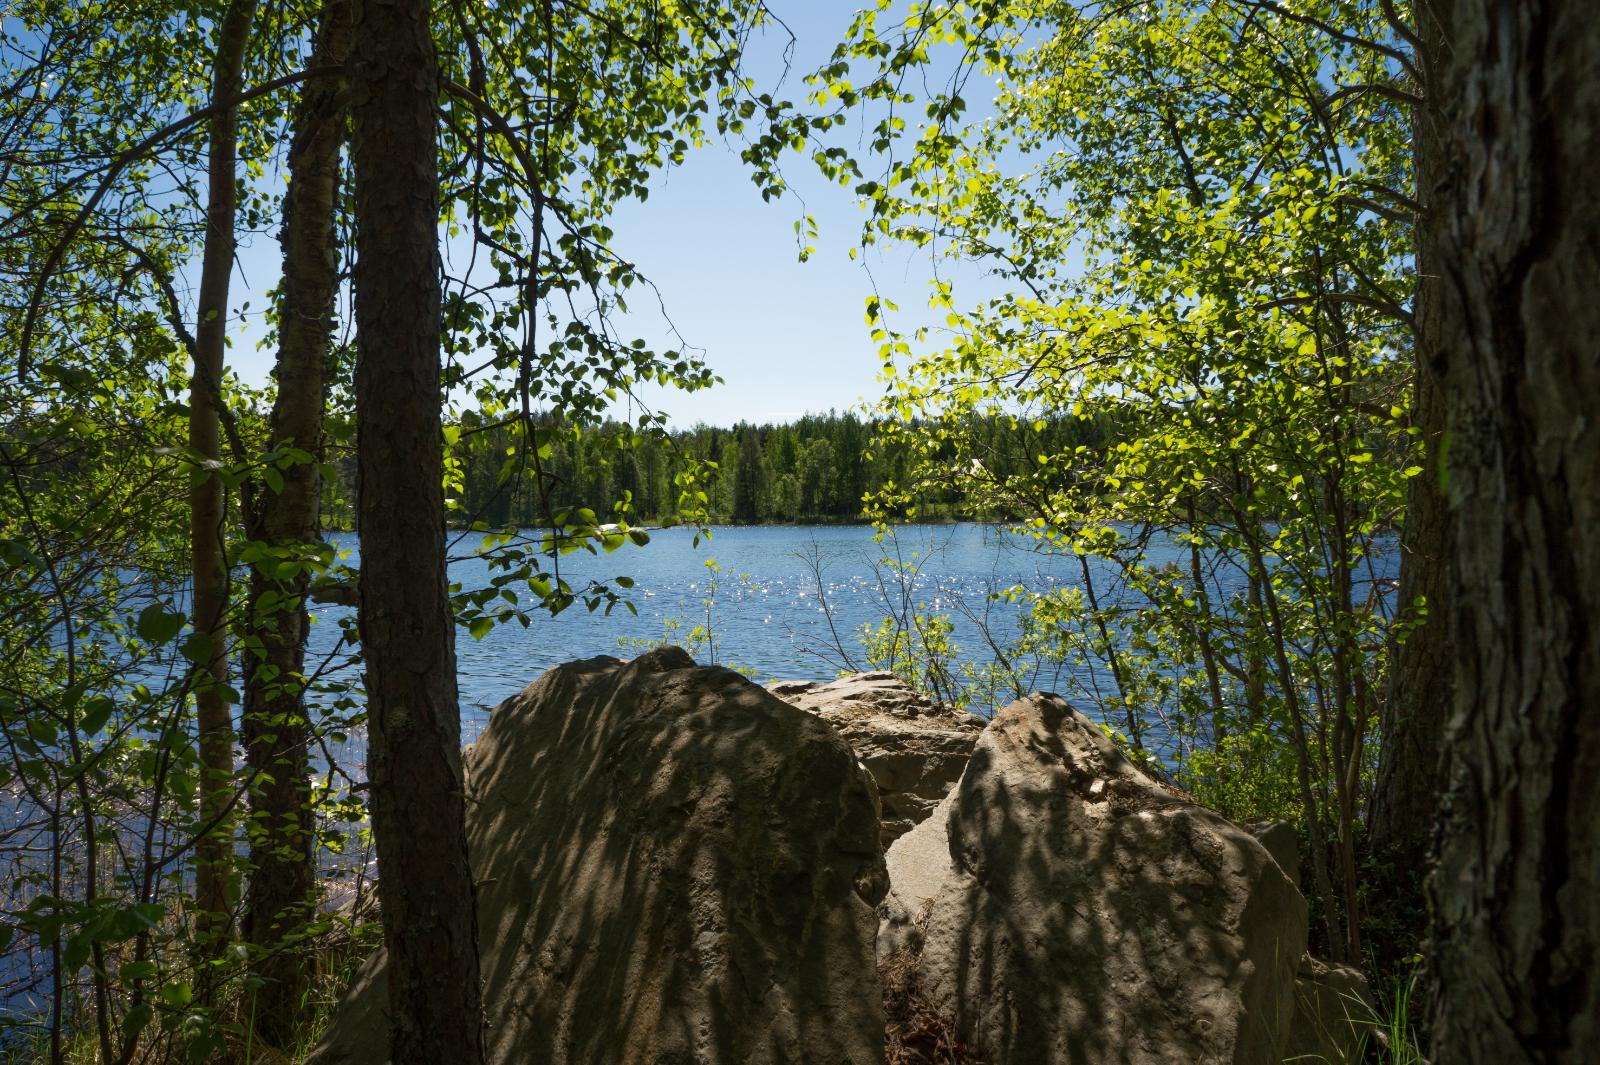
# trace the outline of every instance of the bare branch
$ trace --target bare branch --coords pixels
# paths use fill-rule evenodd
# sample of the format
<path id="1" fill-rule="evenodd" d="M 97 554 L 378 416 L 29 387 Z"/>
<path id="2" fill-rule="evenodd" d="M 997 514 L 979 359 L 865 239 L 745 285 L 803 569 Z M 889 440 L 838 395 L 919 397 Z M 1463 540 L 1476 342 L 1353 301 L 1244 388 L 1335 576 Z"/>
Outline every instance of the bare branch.
<path id="1" fill-rule="evenodd" d="M 342 75 L 344 67 L 322 67 L 302 70 L 264 83 L 233 98 L 214 103 L 166 126 L 115 156 L 97 187 L 51 250 L 30 294 L 21 332 L 17 364 L 18 380 L 27 380 L 33 337 L 46 289 L 51 278 L 60 267 L 70 246 L 117 179 L 130 165 L 167 141 L 189 130 L 217 114 L 287 87 L 315 77 Z"/>

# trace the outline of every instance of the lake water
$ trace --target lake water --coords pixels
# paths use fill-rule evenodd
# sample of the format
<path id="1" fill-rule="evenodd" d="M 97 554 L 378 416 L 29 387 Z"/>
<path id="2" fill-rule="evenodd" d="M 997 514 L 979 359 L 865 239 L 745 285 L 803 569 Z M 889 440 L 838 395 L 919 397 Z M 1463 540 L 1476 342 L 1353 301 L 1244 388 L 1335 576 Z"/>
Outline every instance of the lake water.
<path id="1" fill-rule="evenodd" d="M 901 526 L 882 541 L 866 526 L 732 526 L 715 528 L 696 545 L 694 529 L 656 529 L 645 547 L 626 546 L 611 554 L 579 552 L 562 558 L 561 574 L 575 589 L 591 579 L 632 578 L 636 585 L 625 594 L 638 611 L 587 612 L 581 603 L 554 617 L 534 609 L 535 601 L 524 588 L 520 594 L 533 619 L 528 629 L 512 621 L 476 641 L 459 629 L 457 646 L 459 685 L 467 734 L 476 733 L 488 711 L 558 663 L 596 655 L 635 656 L 644 645 L 667 639 L 682 644 L 696 625 L 710 627 L 716 661 L 751 671 L 757 679 L 831 679 L 850 664 L 866 669 L 858 631 L 912 602 L 950 616 L 963 659 L 988 658 L 978 627 L 961 612 L 964 605 L 981 618 L 991 592 L 1021 583 L 1033 588 L 1078 582 L 1078 560 L 1034 551 L 1033 541 L 978 524 Z M 473 533 L 455 540 L 450 576 L 465 588 L 484 587 L 491 577 L 485 560 L 470 557 L 481 537 Z M 333 650 L 346 609 L 322 607 L 311 645 L 313 655 Z M 1015 607 L 990 606 L 989 626 L 1001 637 L 1016 632 Z M 358 538 L 348 534 L 334 539 L 352 566 L 358 562 Z M 852 663 L 842 661 L 836 643 L 852 656 Z M 703 646 L 695 652 L 702 662 L 712 657 Z M 885 557 L 899 561 L 898 571 L 883 564 Z"/>
<path id="2" fill-rule="evenodd" d="M 562 558 L 561 573 L 572 587 L 625 575 L 636 582 L 627 595 L 638 611 L 588 612 L 579 604 L 554 617 L 540 611 L 525 588 L 520 594 L 533 622 L 502 624 L 479 641 L 458 629 L 457 656 L 464 729 L 469 740 L 480 731 L 489 710 L 558 663 L 600 654 L 628 658 L 664 638 L 683 645 L 694 626 L 710 624 L 715 661 L 750 671 L 756 679 L 830 679 L 848 667 L 866 668 L 859 631 L 914 603 L 950 617 L 959 661 L 981 663 L 993 660 L 975 617 L 1001 642 L 1017 632 L 1018 606 L 989 600 L 992 593 L 1021 583 L 1031 590 L 1082 584 L 1077 558 L 1038 550 L 1033 538 L 971 523 L 900 526 L 884 539 L 868 526 L 734 526 L 713 528 L 709 539 L 684 528 L 656 530 L 645 547 L 626 546 L 612 554 L 579 552 Z M 484 588 L 491 578 L 487 562 L 473 554 L 482 536 L 464 533 L 452 545 L 451 579 L 466 588 Z M 1087 673 L 1068 675 L 1058 670 L 1033 677 L 1031 687 L 1087 697 L 1110 689 L 1110 679 Z M 310 650 L 328 652 L 338 643 L 337 620 L 350 616 L 348 609 L 322 608 Z M 1188 548 L 1157 536 L 1145 548 L 1150 564 L 1188 567 Z M 1118 596 L 1115 569 L 1103 561 L 1090 566 L 1103 604 Z M 1244 574 L 1219 567 L 1211 590 L 1218 603 L 1241 586 Z M 1398 565 L 1396 552 L 1386 550 L 1370 561 L 1366 579 L 1392 578 Z M 356 536 L 335 538 L 351 566 L 359 561 Z M 694 652 L 703 663 L 714 655 L 702 646 Z M 714 576 L 705 563 L 717 562 Z"/>

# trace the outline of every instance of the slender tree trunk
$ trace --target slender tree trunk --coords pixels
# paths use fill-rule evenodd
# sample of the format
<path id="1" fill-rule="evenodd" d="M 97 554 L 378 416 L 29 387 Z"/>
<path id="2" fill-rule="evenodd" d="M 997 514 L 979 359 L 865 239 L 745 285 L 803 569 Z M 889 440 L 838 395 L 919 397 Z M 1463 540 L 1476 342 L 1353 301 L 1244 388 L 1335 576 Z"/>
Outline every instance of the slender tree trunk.
<path id="1" fill-rule="evenodd" d="M 1411 425 L 1420 437 L 1422 473 L 1409 481 L 1405 521 L 1401 531 L 1400 594 L 1407 611 L 1421 603 L 1420 624 L 1404 635 L 1393 657 L 1389 690 L 1383 713 L 1383 734 L 1369 827 L 1369 848 L 1391 874 L 1384 886 L 1385 905 L 1397 911 L 1402 922 L 1420 925 L 1425 911 L 1421 889 L 1430 858 L 1433 829 L 1443 788 L 1441 753 L 1453 679 L 1449 569 L 1452 539 L 1442 469 L 1445 412 L 1440 379 L 1442 353 L 1431 346 L 1437 343 L 1438 276 L 1425 230 L 1430 220 L 1417 220 L 1417 288 L 1415 298 L 1415 368 Z M 1418 197 L 1426 205 L 1439 178 L 1433 171 L 1438 116 L 1428 107 L 1435 91 L 1424 85 L 1424 104 L 1415 110 L 1413 138 Z M 1414 23 L 1423 43 L 1415 59 L 1427 70 L 1436 28 L 1418 18 Z M 1394 950 L 1410 953 L 1411 944 L 1395 943 Z"/>
<path id="2" fill-rule="evenodd" d="M 1195 498 L 1192 493 L 1186 500 L 1186 515 L 1188 530 L 1190 537 L 1190 574 L 1196 600 L 1202 620 L 1194 629 L 1205 669 L 1211 701 L 1212 743 L 1220 746 L 1225 737 L 1228 725 L 1227 709 L 1224 705 L 1217 656 L 1211 637 L 1214 626 L 1214 618 L 1204 572 L 1201 545 L 1205 532 L 1198 520 Z"/>
<path id="3" fill-rule="evenodd" d="M 196 632 L 210 638 L 209 654 L 196 687 L 197 719 L 202 774 L 199 785 L 201 822 L 207 830 L 196 846 L 196 904 L 200 937 L 214 944 L 226 936 L 234 902 L 231 819 L 227 813 L 232 797 L 234 732 L 226 686 L 229 679 L 227 627 L 230 576 L 226 550 L 226 502 L 221 478 L 211 474 L 191 486 L 191 556 L 193 583 L 193 623 Z M 237 108 L 227 108 L 212 117 L 209 136 L 207 225 L 200 283 L 193 374 L 191 382 L 189 444 L 201 462 L 221 462 L 220 425 L 229 286 L 235 249 Z M 232 99 L 240 93 L 243 62 L 256 7 L 254 0 L 233 0 L 221 21 L 213 75 L 212 100 Z"/>
<path id="4" fill-rule="evenodd" d="M 1265 718 L 1266 680 L 1267 671 L 1266 658 L 1259 639 L 1254 636 L 1267 628 L 1262 593 L 1265 576 L 1257 569 L 1252 557 L 1247 568 L 1247 601 L 1249 624 L 1246 631 L 1249 637 L 1245 651 L 1245 700 L 1249 723 L 1258 724 Z"/>
<path id="5" fill-rule="evenodd" d="M 473 886 L 467 855 L 452 610 L 446 587 L 442 471 L 439 217 L 436 124 L 439 81 L 426 0 L 357 0 L 350 80 L 357 222 L 356 312 L 358 348 L 356 378 L 361 546 L 360 625 L 367 670 L 372 817 L 380 864 L 379 890 L 388 960 L 391 1059 L 395 1065 L 482 1062 L 481 1015 Z"/>
<path id="6" fill-rule="evenodd" d="M 1267 655 L 1257 634 L 1267 631 L 1268 621 L 1263 600 L 1262 587 L 1268 576 L 1257 567 L 1255 553 L 1250 552 L 1246 560 L 1246 612 L 1244 660 L 1245 686 L 1245 702 L 1248 720 L 1252 725 L 1260 725 L 1266 714 Z M 1236 499 L 1247 498 L 1250 490 L 1249 480 L 1242 470 L 1235 467 L 1233 488 Z M 1239 509 L 1236 504 L 1233 509 L 1237 515 Z"/>
<path id="7" fill-rule="evenodd" d="M 1600 19 L 1588 0 L 1430 0 L 1428 11 L 1445 38 L 1434 63 L 1441 145 L 1428 259 L 1439 274 L 1436 342 L 1447 409 L 1449 493 L 1454 522 L 1454 696 L 1447 738 L 1440 853 L 1432 879 L 1435 1060 L 1452 1065 L 1593 1062 L 1600 1042 L 1600 489 L 1600 185 Z"/>
<path id="8" fill-rule="evenodd" d="M 1333 606 L 1331 612 L 1335 700 L 1332 743 L 1337 835 L 1345 935 L 1344 959 L 1358 962 L 1362 957 L 1360 901 L 1355 836 L 1357 792 L 1363 731 L 1360 719 L 1365 707 L 1356 705 L 1354 676 L 1359 653 L 1349 626 L 1354 614 L 1352 574 L 1347 553 L 1350 541 L 1347 504 L 1341 486 L 1343 470 L 1329 471 L 1328 512 L 1334 525 L 1332 586 Z"/>
<path id="9" fill-rule="evenodd" d="M 1130 740 L 1136 750 L 1143 751 L 1142 732 L 1139 719 L 1130 700 L 1121 657 L 1110 637 L 1096 591 L 1087 555 L 1080 553 L 1078 557 L 1083 584 L 1090 607 L 1090 612 L 1101 638 L 1102 648 L 1112 671 Z"/>
<path id="10" fill-rule="evenodd" d="M 1439 381 L 1419 352 L 1412 418 L 1424 441 L 1423 472 L 1409 481 L 1406 516 L 1401 535 L 1400 594 L 1407 608 L 1422 602 L 1422 622 L 1403 636 L 1394 656 L 1370 827 L 1372 849 L 1418 885 L 1427 865 L 1432 832 L 1442 790 L 1441 748 L 1450 702 L 1453 667 L 1450 594 L 1448 572 L 1451 556 L 1450 518 L 1442 490 L 1443 407 Z M 1419 311 L 1428 297 L 1418 292 Z"/>
<path id="11" fill-rule="evenodd" d="M 308 576 L 303 567 L 286 579 L 276 578 L 270 564 L 252 572 L 250 624 L 259 646 L 247 677 L 243 726 L 253 785 L 250 841 L 251 879 L 246 911 L 246 936 L 260 950 L 252 969 L 261 982 L 254 1005 L 255 1032 L 270 1045 L 286 1046 L 309 978 L 309 956 L 294 939 L 314 908 L 315 863 L 308 758 L 310 733 L 302 683 L 309 623 L 305 600 Z M 320 542 L 322 429 L 338 279 L 338 249 L 334 228 L 339 188 L 339 158 L 344 129 L 343 86 L 338 78 L 308 81 L 299 102 L 288 160 L 289 179 L 281 240 L 284 258 L 275 398 L 271 418 L 271 447 L 290 446 L 311 456 L 282 468 L 282 488 L 262 494 L 251 539 L 301 558 Z M 349 0 L 326 0 L 311 67 L 342 66 L 350 46 Z"/>
<path id="12" fill-rule="evenodd" d="M 1299 688 L 1285 647 L 1285 628 L 1276 593 L 1259 544 L 1252 533 L 1246 540 L 1253 568 L 1262 575 L 1262 593 L 1265 602 L 1273 657 L 1277 667 L 1285 706 L 1288 712 L 1291 738 L 1297 755 L 1297 776 L 1312 854 L 1312 867 L 1317 893 L 1324 905 L 1324 922 L 1330 950 L 1336 960 L 1343 960 L 1347 942 L 1340 934 L 1338 905 L 1328 868 L 1328 850 L 1325 840 L 1322 810 L 1317 798 L 1312 776 L 1313 763 L 1302 710 Z M 1236 510 L 1240 529 L 1248 529 L 1249 516 Z"/>

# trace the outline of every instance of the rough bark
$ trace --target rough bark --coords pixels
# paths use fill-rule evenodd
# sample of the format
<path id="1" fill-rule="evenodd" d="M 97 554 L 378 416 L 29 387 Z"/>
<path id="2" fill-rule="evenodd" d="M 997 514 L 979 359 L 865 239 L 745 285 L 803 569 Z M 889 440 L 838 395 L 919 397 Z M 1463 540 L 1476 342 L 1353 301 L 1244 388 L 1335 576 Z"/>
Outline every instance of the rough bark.
<path id="1" fill-rule="evenodd" d="M 1428 11 L 1445 37 L 1435 61 L 1441 127 L 1431 258 L 1439 274 L 1437 330 L 1449 430 L 1449 493 L 1456 539 L 1453 571 L 1455 688 L 1446 747 L 1447 788 L 1441 816 L 1441 850 L 1432 879 L 1435 1060 L 1452 1063 L 1593 1062 L 1600 1031 L 1600 604 L 1600 192 L 1593 179 L 1600 157 L 1600 22 L 1588 0 L 1430 0 Z"/>
<path id="2" fill-rule="evenodd" d="M 452 611 L 446 588 L 442 470 L 439 216 L 436 117 L 439 80 L 426 0 L 357 0 L 350 79 L 357 222 L 356 312 L 358 353 L 356 376 L 361 551 L 360 618 L 369 705 L 371 812 L 380 865 L 379 892 L 388 958 L 392 1062 L 398 1065 L 483 1061 L 473 884 L 467 858 Z"/>
<path id="3" fill-rule="evenodd" d="M 243 722 L 247 759 L 253 784 L 250 838 L 251 877 L 243 932 L 259 949 L 251 969 L 262 982 L 253 1004 L 256 1034 L 272 1046 L 288 1045 L 309 976 L 310 957 L 294 939 L 314 906 L 315 867 L 308 753 L 310 734 L 302 681 L 309 624 L 306 602 L 308 577 L 303 568 L 280 580 L 269 565 L 252 572 L 250 625 L 259 643 L 247 676 Z M 320 540 L 320 475 L 327 367 L 333 339 L 335 297 L 339 281 L 335 224 L 344 123 L 342 80 L 330 78 L 308 81 L 299 100 L 287 166 L 289 177 L 281 239 L 283 262 L 275 397 L 269 426 L 272 447 L 291 446 L 313 457 L 281 469 L 282 487 L 260 497 L 251 538 L 279 550 L 302 556 Z M 311 67 L 342 66 L 349 49 L 350 13 L 348 0 L 326 0 Z"/>
<path id="4" fill-rule="evenodd" d="M 1409 482 L 1406 517 L 1401 536 L 1400 589 L 1408 605 L 1423 603 L 1420 623 L 1406 634 L 1394 654 L 1392 679 L 1384 712 L 1383 735 L 1370 827 L 1372 850 L 1394 868 L 1399 880 L 1419 885 L 1428 863 L 1431 839 L 1443 785 L 1440 753 L 1449 707 L 1454 662 L 1450 631 L 1451 612 L 1448 573 L 1451 556 L 1450 520 L 1442 485 L 1443 402 L 1435 372 L 1419 354 L 1411 420 L 1424 440 L 1423 472 Z M 1427 297 L 1418 292 L 1419 309 Z"/>
<path id="5" fill-rule="evenodd" d="M 1438 282 L 1429 230 L 1437 215 L 1416 220 L 1417 287 L 1414 302 L 1414 372 L 1411 426 L 1420 439 L 1422 473 L 1408 482 L 1406 517 L 1401 533 L 1400 594 L 1419 622 L 1399 642 L 1392 659 L 1391 681 L 1384 708 L 1382 741 L 1369 826 L 1369 848 L 1385 872 L 1381 895 L 1374 905 L 1387 912 L 1384 940 L 1373 944 L 1397 958 L 1411 953 L 1415 942 L 1394 942 L 1419 932 L 1424 919 L 1423 884 L 1431 858 L 1433 831 L 1444 786 L 1441 752 L 1454 678 L 1449 570 L 1452 540 L 1443 469 L 1445 406 L 1440 382 L 1444 355 L 1438 348 Z M 1412 122 L 1417 195 L 1425 206 L 1435 197 L 1438 123 L 1434 88 L 1425 84 Z M 1437 26 L 1419 17 L 1413 20 L 1421 44 L 1415 58 L 1426 80 L 1430 57 L 1438 51 Z"/>
<path id="6" fill-rule="evenodd" d="M 226 687 L 229 677 L 227 623 L 230 578 L 226 550 L 226 498 L 220 477 L 197 478 L 190 491 L 190 530 L 193 585 L 192 616 L 195 631 L 210 638 L 209 655 L 196 680 L 197 726 L 202 771 L 199 788 L 202 835 L 195 847 L 197 929 L 202 940 L 221 941 L 231 923 L 234 897 L 231 819 L 234 732 Z M 220 431 L 229 288 L 235 249 L 237 108 L 227 108 L 211 118 L 208 154 L 208 203 L 190 395 L 189 444 L 198 461 L 217 464 L 221 460 Z M 233 0 L 220 23 L 213 74 L 212 101 L 232 99 L 240 93 L 243 62 L 256 7 L 254 0 Z"/>

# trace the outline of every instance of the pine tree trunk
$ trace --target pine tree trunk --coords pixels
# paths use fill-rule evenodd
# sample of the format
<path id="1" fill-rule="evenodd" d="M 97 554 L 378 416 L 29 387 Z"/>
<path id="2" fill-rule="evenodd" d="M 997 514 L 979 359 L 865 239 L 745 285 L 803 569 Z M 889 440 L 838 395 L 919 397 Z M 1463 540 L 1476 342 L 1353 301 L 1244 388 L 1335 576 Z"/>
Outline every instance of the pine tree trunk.
<path id="1" fill-rule="evenodd" d="M 1430 260 L 1439 275 L 1438 342 L 1448 420 L 1449 495 L 1454 519 L 1454 703 L 1447 736 L 1447 777 L 1438 865 L 1433 878 L 1436 1060 L 1448 1064 L 1592 1063 L 1600 1043 L 1600 491 L 1600 191 L 1600 21 L 1592 4 L 1578 0 L 1430 0 L 1429 11 L 1446 39 L 1435 60 L 1441 147 Z"/>
<path id="2" fill-rule="evenodd" d="M 250 626 L 260 643 L 247 675 L 243 724 L 253 787 L 250 838 L 251 876 L 244 931 L 250 942 L 262 949 L 251 969 L 262 982 L 254 1001 L 255 1032 L 274 1047 L 288 1045 L 309 977 L 310 958 L 292 937 L 303 928 L 314 906 L 315 860 L 308 758 L 310 734 L 302 681 L 309 624 L 305 601 L 308 577 L 302 568 L 286 579 L 274 578 L 270 566 L 252 572 Z M 300 557 L 320 541 L 322 430 L 338 282 L 338 249 L 334 228 L 339 186 L 339 154 L 344 132 L 343 88 L 340 78 L 307 81 L 298 106 L 287 166 L 289 178 L 281 240 L 284 255 L 275 397 L 270 428 L 272 448 L 290 445 L 313 456 L 282 469 L 282 489 L 261 494 L 252 539 Z M 342 66 L 350 45 L 350 8 L 347 0 L 326 0 L 311 67 Z"/>
<path id="3" fill-rule="evenodd" d="M 222 480 L 213 474 L 191 486 L 191 560 L 193 583 L 192 617 L 195 631 L 210 638 L 209 654 L 196 679 L 197 727 L 202 770 L 199 787 L 202 836 L 195 847 L 197 931 L 209 950 L 225 938 L 232 917 L 234 889 L 231 817 L 234 731 L 226 688 L 229 678 L 227 627 L 230 576 L 226 550 L 226 502 Z M 237 108 L 227 108 L 210 119 L 207 223 L 199 292 L 194 363 L 190 395 L 189 445 L 201 462 L 221 462 L 220 427 L 229 288 L 235 249 Z M 254 0 L 234 0 L 222 18 L 213 74 L 212 101 L 232 99 L 240 93 L 242 66 L 256 7 Z"/>
<path id="4" fill-rule="evenodd" d="M 439 80 L 426 0 L 357 0 L 350 81 L 357 222 L 356 312 L 358 353 L 355 387 L 358 425 L 361 628 L 369 709 L 371 810 L 380 866 L 379 889 L 388 965 L 391 1060 L 396 1065 L 482 1062 L 481 1016 L 473 888 L 467 857 L 452 610 L 446 587 L 442 472 L 439 205 L 436 128 Z"/>

